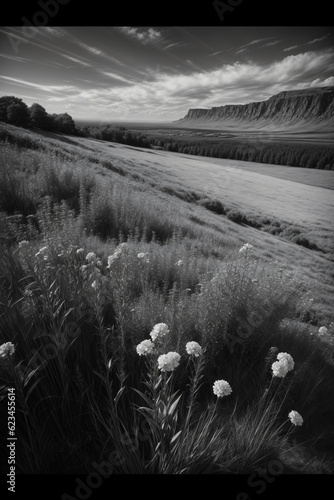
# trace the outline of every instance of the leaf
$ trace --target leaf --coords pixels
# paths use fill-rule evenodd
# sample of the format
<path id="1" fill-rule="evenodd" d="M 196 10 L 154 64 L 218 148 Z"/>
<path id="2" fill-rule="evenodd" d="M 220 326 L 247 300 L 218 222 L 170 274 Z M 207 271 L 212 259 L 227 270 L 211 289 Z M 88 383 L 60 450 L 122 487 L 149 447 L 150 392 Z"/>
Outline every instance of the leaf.
<path id="1" fill-rule="evenodd" d="M 174 442 L 179 436 L 182 432 L 182 429 L 176 433 L 173 437 L 170 442 L 170 444 Z"/>
<path id="2" fill-rule="evenodd" d="M 139 394 L 146 402 L 149 406 L 149 407 L 153 408 L 154 405 L 152 400 L 148 399 L 150 398 L 148 397 L 143 393 L 137 389 L 133 388 L 133 390 Z"/>
<path id="3" fill-rule="evenodd" d="M 173 414 L 182 396 L 182 393 L 171 405 L 169 408 L 168 414 L 171 415 Z"/>
<path id="4" fill-rule="evenodd" d="M 125 389 L 125 386 L 124 386 L 120 388 L 117 393 L 114 399 L 114 402 L 117 404 L 121 396 Z"/>

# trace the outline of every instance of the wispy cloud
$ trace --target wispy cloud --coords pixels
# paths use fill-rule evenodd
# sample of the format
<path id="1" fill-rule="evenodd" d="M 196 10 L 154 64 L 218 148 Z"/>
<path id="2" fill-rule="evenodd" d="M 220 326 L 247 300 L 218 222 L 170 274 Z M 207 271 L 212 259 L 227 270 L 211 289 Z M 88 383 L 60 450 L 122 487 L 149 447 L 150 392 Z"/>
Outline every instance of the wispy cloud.
<path id="1" fill-rule="evenodd" d="M 77 87 L 70 85 L 45 85 L 27 81 L 12 77 L 0 76 L 0 79 L 11 82 L 12 84 L 17 85 L 24 87 L 30 87 L 48 93 L 60 93 L 64 94 L 66 92 L 75 92 L 78 90 Z"/>
<path id="2" fill-rule="evenodd" d="M 316 38 L 308 42 L 307 41 L 307 45 L 311 45 L 313 44 L 324 40 L 330 36 L 330 35 L 328 32 L 327 34 L 319 38 Z"/>
<path id="3" fill-rule="evenodd" d="M 291 51 L 298 48 L 300 46 L 296 45 L 292 45 L 294 46 L 290 46 L 288 47 L 283 49 L 283 52 L 286 52 Z"/>

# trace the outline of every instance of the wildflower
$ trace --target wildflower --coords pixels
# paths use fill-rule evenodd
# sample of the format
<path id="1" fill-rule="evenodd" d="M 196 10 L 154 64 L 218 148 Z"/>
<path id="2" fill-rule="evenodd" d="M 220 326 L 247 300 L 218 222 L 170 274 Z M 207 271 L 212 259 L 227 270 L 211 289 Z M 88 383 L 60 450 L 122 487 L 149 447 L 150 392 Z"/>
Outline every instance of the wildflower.
<path id="1" fill-rule="evenodd" d="M 167 371 L 173 371 L 179 364 L 181 356 L 177 353 L 172 351 L 166 354 L 160 355 L 158 359 L 158 368 L 162 371 L 166 372 Z"/>
<path id="2" fill-rule="evenodd" d="M 96 254 L 93 252 L 89 252 L 86 256 L 86 260 L 90 263 L 95 262 L 97 258 Z"/>
<path id="3" fill-rule="evenodd" d="M 113 262 L 119 258 L 121 254 L 121 250 L 117 249 L 112 255 L 108 256 L 107 263 L 107 268 L 110 268 Z"/>
<path id="4" fill-rule="evenodd" d="M 242 253 L 248 250 L 251 250 L 253 247 L 254 246 L 248 243 L 247 243 L 245 244 L 239 249 L 239 253 Z"/>
<path id="5" fill-rule="evenodd" d="M 140 356 L 150 354 L 154 351 L 154 345 L 152 341 L 148 339 L 149 340 L 144 340 L 140 343 L 137 345 L 136 350 L 139 355 Z"/>
<path id="6" fill-rule="evenodd" d="M 319 329 L 318 333 L 321 335 L 325 335 L 328 331 L 328 330 L 325 326 L 321 326 Z"/>
<path id="7" fill-rule="evenodd" d="M 231 394 L 232 390 L 229 383 L 227 381 L 223 380 L 218 380 L 214 382 L 213 386 L 213 390 L 214 394 L 218 397 L 222 397 L 227 396 L 230 394 Z"/>
<path id="8" fill-rule="evenodd" d="M 146 251 L 146 253 L 142 252 L 140 254 L 139 252 L 137 256 L 140 260 L 141 259 L 145 258 L 148 254 Z"/>
<path id="9" fill-rule="evenodd" d="M 277 354 L 277 359 L 280 361 L 285 360 L 288 366 L 288 369 L 289 371 L 293 369 L 294 367 L 294 361 L 291 355 L 285 352 L 281 352 Z"/>
<path id="10" fill-rule="evenodd" d="M 196 342 L 195 341 L 191 341 L 186 344 L 186 350 L 189 355 L 193 355 L 196 357 L 197 357 L 202 354 L 202 349 L 200 345 Z"/>
<path id="11" fill-rule="evenodd" d="M 176 264 L 177 266 L 181 266 L 183 263 L 183 261 L 181 260 L 177 261 Z"/>
<path id="12" fill-rule="evenodd" d="M 281 378 L 284 378 L 288 372 L 289 370 L 288 364 L 286 360 L 282 359 L 284 360 L 273 362 L 271 369 L 272 367 L 273 376 Z"/>
<path id="13" fill-rule="evenodd" d="M 30 243 L 26 240 L 22 240 L 24 241 L 19 242 L 19 248 L 21 248 L 28 245 Z"/>
<path id="14" fill-rule="evenodd" d="M 149 263 L 149 259 L 148 257 L 149 253 L 145 252 L 147 253 L 142 252 L 140 253 L 136 256 L 144 262 L 147 263 Z"/>
<path id="15" fill-rule="evenodd" d="M 0 358 L 7 358 L 15 352 L 15 349 L 14 344 L 10 343 L 12 342 L 8 342 L 3 344 L 0 346 Z"/>
<path id="16" fill-rule="evenodd" d="M 157 323 L 153 328 L 150 334 L 151 337 L 153 341 L 157 339 L 157 338 L 161 338 L 168 334 L 169 332 L 168 326 L 164 323 Z"/>
<path id="17" fill-rule="evenodd" d="M 47 246 L 43 246 L 45 247 L 40 248 L 38 252 L 35 254 L 35 258 L 36 257 L 44 253 L 48 250 L 48 247 Z M 44 257 L 45 259 L 45 256 Z"/>
<path id="18" fill-rule="evenodd" d="M 302 417 L 297 411 L 293 410 L 288 414 L 288 416 L 292 424 L 296 426 L 301 426 L 303 423 L 303 419 Z"/>

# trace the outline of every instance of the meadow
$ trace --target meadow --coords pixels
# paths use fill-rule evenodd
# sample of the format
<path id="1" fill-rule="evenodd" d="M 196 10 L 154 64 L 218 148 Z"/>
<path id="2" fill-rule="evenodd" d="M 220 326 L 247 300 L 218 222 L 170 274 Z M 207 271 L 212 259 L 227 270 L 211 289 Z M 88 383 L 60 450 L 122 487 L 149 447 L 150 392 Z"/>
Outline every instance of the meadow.
<path id="1" fill-rule="evenodd" d="M 275 177 L 260 170 L 260 164 L 228 160 L 217 162 L 164 151 L 154 151 L 79 137 L 48 135 L 1 124 L 12 139 L 1 141 L 0 216 L 0 349 L 1 429 L 7 428 L 7 389 L 15 389 L 16 403 L 15 420 L 20 449 L 15 462 L 17 474 L 88 474 L 96 471 L 103 477 L 114 474 L 254 474 L 260 476 L 272 463 L 283 473 L 334 473 L 334 463 L 333 252 L 333 231 L 330 223 L 333 209 L 333 185 L 323 188 L 322 171 L 315 171 L 305 184 L 295 171 L 293 180 L 286 178 L 282 166 Z M 5 454 L 7 436 L 3 433 L 0 447 Z M 7 472 L 7 463 L 1 463 L 2 471 Z"/>

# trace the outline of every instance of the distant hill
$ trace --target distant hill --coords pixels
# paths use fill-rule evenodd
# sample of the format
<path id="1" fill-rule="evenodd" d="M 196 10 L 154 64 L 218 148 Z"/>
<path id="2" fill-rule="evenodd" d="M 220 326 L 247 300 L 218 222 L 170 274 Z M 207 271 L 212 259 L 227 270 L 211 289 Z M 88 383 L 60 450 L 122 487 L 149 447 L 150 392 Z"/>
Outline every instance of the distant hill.
<path id="1" fill-rule="evenodd" d="M 277 94 L 264 101 L 240 105 L 227 105 L 205 109 L 190 109 L 186 115 L 175 123 L 182 126 L 192 126 L 198 128 L 211 128 L 216 129 L 220 128 L 243 129 L 253 128 L 262 129 L 269 127 L 274 130 L 281 130 L 287 127 L 295 129 L 301 128 L 334 131 L 334 86 L 298 90 L 284 91 Z"/>

